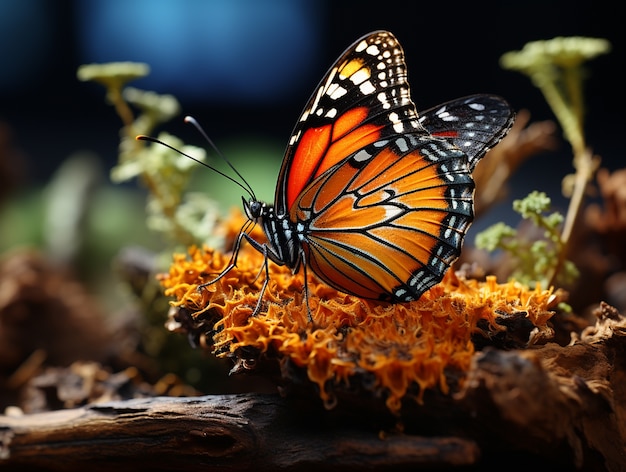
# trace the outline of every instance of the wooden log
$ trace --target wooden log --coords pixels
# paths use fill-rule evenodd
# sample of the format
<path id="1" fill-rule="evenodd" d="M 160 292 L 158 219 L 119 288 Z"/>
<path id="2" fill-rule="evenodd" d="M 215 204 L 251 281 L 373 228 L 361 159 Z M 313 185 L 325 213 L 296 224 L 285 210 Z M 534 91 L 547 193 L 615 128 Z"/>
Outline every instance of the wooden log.
<path id="1" fill-rule="evenodd" d="M 181 471 L 298 470 L 323 467 L 325 471 L 380 470 L 408 470 L 465 466 L 465 470 L 481 470 L 490 466 L 542 467 L 563 470 L 583 470 L 619 472 L 626 470 L 626 318 L 607 305 L 601 305 L 596 326 L 589 326 L 566 347 L 553 343 L 528 349 L 508 351 L 490 348 L 476 353 L 462 390 L 448 395 L 427 390 L 422 404 L 406 400 L 399 418 L 389 414 L 382 399 L 361 396 L 358 391 L 343 393 L 334 409 L 326 411 L 312 390 L 293 391 L 286 397 L 264 394 L 216 395 L 197 397 L 157 397 L 93 404 L 79 408 L 17 416 L 0 416 L 0 470 L 21 470 L 98 471 L 177 470 Z"/>
<path id="2" fill-rule="evenodd" d="M 427 437 L 392 434 L 382 437 L 375 431 L 364 431 L 341 425 L 301 424 L 311 416 L 294 414 L 288 402 L 276 395 L 246 394 L 179 398 L 161 397 L 123 401 L 16 417 L 1 417 L 0 422 L 0 435 L 3 444 L 0 465 L 1 470 L 28 469 L 70 471 L 180 470 L 193 471 L 292 470 L 307 467 L 322 467 L 326 470 L 400 469 L 412 467 L 473 464 L 478 459 L 478 447 L 473 441 L 454 437 Z"/>

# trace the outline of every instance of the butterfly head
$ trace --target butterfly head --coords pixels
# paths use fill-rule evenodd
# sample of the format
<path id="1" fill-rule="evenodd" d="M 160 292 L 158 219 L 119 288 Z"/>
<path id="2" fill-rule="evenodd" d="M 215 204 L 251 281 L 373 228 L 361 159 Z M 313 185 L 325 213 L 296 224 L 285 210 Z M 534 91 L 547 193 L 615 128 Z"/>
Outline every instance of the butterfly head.
<path id="1" fill-rule="evenodd" d="M 264 212 L 265 204 L 259 201 L 254 198 L 251 198 L 247 201 L 245 197 L 242 197 L 243 205 L 245 213 L 248 219 L 258 223 Z"/>

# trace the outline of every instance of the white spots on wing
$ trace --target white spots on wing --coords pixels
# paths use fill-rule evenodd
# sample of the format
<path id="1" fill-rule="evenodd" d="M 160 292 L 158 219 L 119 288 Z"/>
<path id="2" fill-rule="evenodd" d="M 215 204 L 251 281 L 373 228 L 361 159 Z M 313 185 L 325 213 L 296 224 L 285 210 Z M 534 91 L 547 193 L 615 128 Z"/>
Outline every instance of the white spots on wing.
<path id="1" fill-rule="evenodd" d="M 337 109 L 335 108 L 331 108 L 325 115 L 325 117 L 330 118 L 335 118 L 337 114 Z"/>
<path id="2" fill-rule="evenodd" d="M 405 213 L 404 209 L 394 205 L 386 205 L 384 206 L 385 212 L 385 217 L 387 220 L 391 220 L 401 216 Z"/>
<path id="3" fill-rule="evenodd" d="M 365 50 L 368 46 L 368 44 L 366 40 L 363 40 L 356 46 L 355 51 L 357 52 L 361 52 Z"/>
<path id="4" fill-rule="evenodd" d="M 384 147 L 388 144 L 389 140 L 383 139 L 385 140 L 380 140 L 373 143 L 374 147 L 380 148 Z"/>
<path id="5" fill-rule="evenodd" d="M 454 188 L 450 188 L 448 192 L 450 199 L 450 205 L 453 210 L 456 210 L 458 207 L 458 200 L 456 197 L 456 191 Z"/>
<path id="6" fill-rule="evenodd" d="M 345 95 L 347 92 L 345 88 L 341 86 L 337 83 L 332 83 L 329 87 L 326 93 L 332 100 L 336 100 L 340 98 Z"/>
<path id="7" fill-rule="evenodd" d="M 446 239 L 450 239 L 450 237 L 454 235 L 454 229 L 458 223 L 457 220 L 458 219 L 456 215 L 451 215 L 449 219 L 449 225 L 444 232 L 444 238 Z"/>
<path id="8" fill-rule="evenodd" d="M 300 123 L 306 121 L 309 115 L 309 114 L 314 113 L 317 108 L 319 104 L 320 99 L 326 87 L 320 87 L 317 92 L 314 100 L 312 103 L 311 107 L 303 113 L 300 119 Z"/>
<path id="9" fill-rule="evenodd" d="M 376 87 L 368 80 L 360 85 L 359 88 L 361 92 L 365 95 L 369 95 L 375 92 L 376 91 Z"/>
<path id="10" fill-rule="evenodd" d="M 367 68 L 361 68 L 350 76 L 350 80 L 354 85 L 358 85 L 366 81 L 366 80 L 370 79 L 371 75 L 370 70 Z"/>
<path id="11" fill-rule="evenodd" d="M 436 268 L 435 270 L 443 274 L 447 266 L 443 260 L 444 252 L 443 254 L 444 248 L 443 244 L 436 247 L 435 255 L 438 257 L 431 257 L 430 261 L 430 265 Z"/>
<path id="12" fill-rule="evenodd" d="M 353 155 L 353 159 L 358 162 L 363 162 L 368 160 L 371 159 L 372 155 L 364 149 L 361 149 Z"/>
<path id="13" fill-rule="evenodd" d="M 405 139 L 403 138 L 400 138 L 396 139 L 395 143 L 398 148 L 400 152 L 405 153 L 409 150 L 408 145 Z"/>
<path id="14" fill-rule="evenodd" d="M 319 88 L 312 103 L 310 108 L 303 113 L 299 121 L 304 123 L 310 114 L 315 114 L 319 116 L 324 113 L 323 109 L 318 111 L 319 104 L 322 97 L 325 94 L 334 99 L 339 98 L 345 91 L 345 89 L 341 90 L 342 88 L 334 81 L 337 74 L 338 68 L 334 67 L 328 75 L 326 82 Z"/>
<path id="15" fill-rule="evenodd" d="M 406 294 L 407 293 L 406 289 L 400 288 L 401 289 L 398 289 L 394 292 L 394 296 L 398 299 L 402 299 Z"/>
<path id="16" fill-rule="evenodd" d="M 454 150 L 446 146 L 444 146 L 444 142 L 440 141 L 431 141 L 432 138 L 427 137 L 425 138 L 421 137 L 420 140 L 424 145 L 420 148 L 420 152 L 424 158 L 432 162 L 437 162 L 443 159 L 450 158 L 450 153 Z M 442 165 L 442 170 L 444 173 L 448 173 L 448 168 Z M 458 151 L 459 154 L 462 154 L 461 151 Z M 412 135 L 408 135 L 409 137 Z"/>
<path id="17" fill-rule="evenodd" d="M 377 56 L 378 55 L 380 51 L 377 45 L 373 44 L 373 45 L 368 46 L 366 50 L 366 53 L 373 56 Z"/>
<path id="18" fill-rule="evenodd" d="M 298 141 L 301 135 L 302 130 L 298 130 L 297 133 L 293 134 L 290 139 L 289 141 L 289 145 L 292 146 Z"/>
<path id="19" fill-rule="evenodd" d="M 384 110 L 385 109 L 389 109 L 391 107 L 391 103 L 389 101 L 385 92 L 380 92 L 377 96 L 377 98 L 382 105 Z"/>
<path id="20" fill-rule="evenodd" d="M 482 111 L 486 109 L 485 105 L 480 103 L 475 102 L 473 103 L 468 104 L 468 107 L 474 109 L 472 110 Z"/>
<path id="21" fill-rule="evenodd" d="M 453 182 L 455 180 L 454 176 L 450 173 L 450 171 L 447 166 L 448 165 L 442 164 L 441 163 L 440 168 L 443 173 L 443 177 L 449 181 L 449 182 Z"/>
<path id="22" fill-rule="evenodd" d="M 393 128 L 397 133 L 401 133 L 404 131 L 404 127 L 402 122 L 399 116 L 396 112 L 393 112 L 388 115 L 388 117 L 392 124 Z"/>
<path id="23" fill-rule="evenodd" d="M 449 122 L 459 121 L 459 117 L 456 115 L 451 115 L 449 112 L 445 111 L 443 112 L 438 114 L 438 116 L 442 121 Z"/>
<path id="24" fill-rule="evenodd" d="M 439 278 L 434 274 L 430 273 L 430 271 L 420 270 L 414 275 L 409 279 L 408 284 L 409 287 L 418 293 L 422 293 L 439 281 Z M 405 299 L 409 301 L 414 299 L 411 294 L 405 295 Z M 405 289 L 397 289 L 396 294 L 404 290 Z"/>

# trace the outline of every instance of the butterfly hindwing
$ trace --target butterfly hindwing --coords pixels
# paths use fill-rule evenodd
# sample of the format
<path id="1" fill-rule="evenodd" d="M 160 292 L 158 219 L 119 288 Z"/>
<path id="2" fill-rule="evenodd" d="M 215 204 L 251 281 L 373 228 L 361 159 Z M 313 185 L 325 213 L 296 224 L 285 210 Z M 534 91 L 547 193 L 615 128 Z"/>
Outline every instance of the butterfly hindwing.
<path id="1" fill-rule="evenodd" d="M 325 172 L 309 186 L 299 198 L 290 217 L 306 227 L 307 237 L 303 245 L 308 266 L 329 285 L 364 298 L 373 298 L 397 302 L 417 299 L 427 289 L 440 280 L 450 265 L 459 255 L 464 234 L 473 217 L 472 196 L 474 185 L 464 153 L 448 141 L 421 134 L 406 134 L 389 141 L 385 140 L 376 142 Z"/>
<path id="2" fill-rule="evenodd" d="M 503 99 L 497 96 L 484 94 L 477 94 L 450 101 L 420 113 L 419 122 L 432 135 L 449 139 L 467 155 L 471 171 L 490 148 L 496 144 L 507 134 L 513 123 L 514 116 L 508 103 Z"/>

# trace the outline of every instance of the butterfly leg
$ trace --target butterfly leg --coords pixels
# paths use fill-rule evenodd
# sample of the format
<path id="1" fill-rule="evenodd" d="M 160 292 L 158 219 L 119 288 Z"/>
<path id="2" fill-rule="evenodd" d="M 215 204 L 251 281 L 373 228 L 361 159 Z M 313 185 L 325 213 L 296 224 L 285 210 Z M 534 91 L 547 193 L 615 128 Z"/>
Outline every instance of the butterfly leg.
<path id="1" fill-rule="evenodd" d="M 268 259 L 270 258 L 269 249 L 265 244 L 260 244 L 251 238 L 245 231 L 240 231 L 233 247 L 233 254 L 228 265 L 223 269 L 217 277 L 205 283 L 198 285 L 197 290 L 201 290 L 208 286 L 217 282 L 227 274 L 231 270 L 236 267 L 238 257 L 242 242 L 245 239 L 258 251 L 264 256 L 264 268 L 266 276 L 260 291 L 259 299 L 255 308 L 252 314 L 252 317 L 258 315 L 262 307 L 263 295 L 265 292 L 269 282 L 269 270 Z M 264 269 L 261 270 L 255 279 L 259 277 L 261 272 Z"/>
<path id="2" fill-rule="evenodd" d="M 253 312 L 252 316 L 258 315 L 261 309 L 264 295 L 269 283 L 270 278 L 269 269 L 269 259 L 279 262 L 280 264 L 280 261 L 268 245 L 259 243 L 256 241 L 246 233 L 243 236 L 253 248 L 262 254 L 264 258 L 264 262 L 263 267 L 255 279 L 256 280 L 260 275 L 261 271 L 265 270 L 265 279 L 261 288 L 257 304 Z"/>
<path id="3" fill-rule="evenodd" d="M 265 279 L 261 288 L 260 293 L 259 300 L 253 314 L 253 316 L 257 315 L 260 311 L 262 304 L 262 299 L 270 280 L 269 267 L 269 259 L 280 265 L 284 264 L 275 252 L 274 253 L 271 247 L 266 244 L 259 243 L 246 234 L 244 236 L 251 246 L 261 253 L 264 257 Z M 308 321 L 313 324 L 313 318 L 309 303 L 309 293 L 307 271 L 307 266 L 304 252 L 301 252 L 300 256 L 300 260 L 303 266 L 304 278 L 304 298 L 307 309 Z"/>
<path id="4" fill-rule="evenodd" d="M 260 246 L 262 248 L 261 252 L 264 257 L 264 261 L 265 279 L 262 286 L 260 290 L 259 297 L 255 308 L 251 316 L 257 316 L 260 312 L 262 307 L 263 297 L 269 283 L 270 278 L 269 269 L 269 264 L 268 259 L 269 259 L 267 246 L 264 244 Z M 261 271 L 259 271 L 257 278 L 260 276 Z"/>
<path id="5" fill-rule="evenodd" d="M 312 313 L 310 308 L 309 299 L 308 277 L 307 274 L 307 265 L 305 255 L 303 250 L 300 255 L 300 259 L 303 267 L 304 285 L 304 300 L 307 308 L 308 322 L 313 324 L 313 320 Z"/>
<path id="6" fill-rule="evenodd" d="M 238 255 L 240 250 L 241 244 L 245 236 L 249 240 L 248 236 L 245 232 L 241 231 L 238 236 L 233 247 L 233 254 L 228 265 L 222 270 L 218 276 L 208 282 L 198 285 L 197 290 L 199 291 L 210 285 L 214 284 L 222 278 L 231 270 L 236 267 Z"/>

